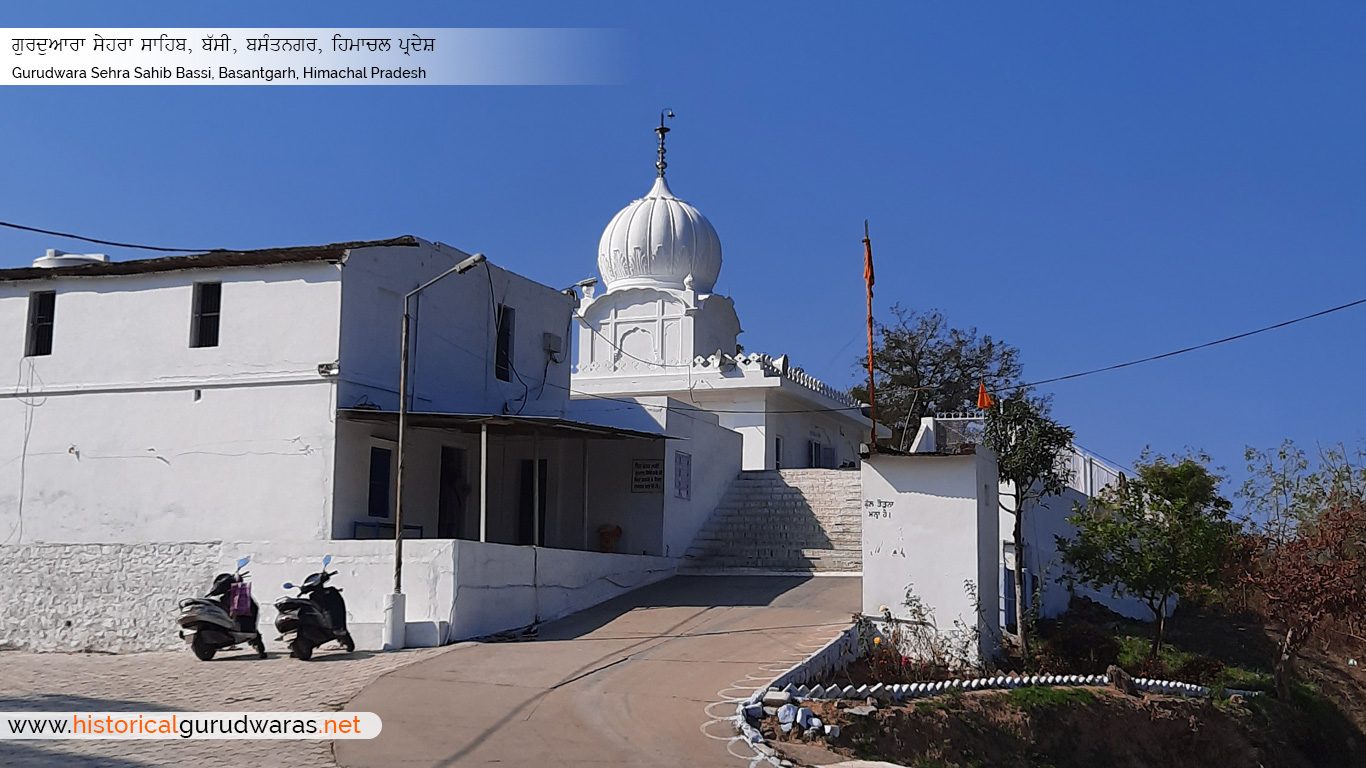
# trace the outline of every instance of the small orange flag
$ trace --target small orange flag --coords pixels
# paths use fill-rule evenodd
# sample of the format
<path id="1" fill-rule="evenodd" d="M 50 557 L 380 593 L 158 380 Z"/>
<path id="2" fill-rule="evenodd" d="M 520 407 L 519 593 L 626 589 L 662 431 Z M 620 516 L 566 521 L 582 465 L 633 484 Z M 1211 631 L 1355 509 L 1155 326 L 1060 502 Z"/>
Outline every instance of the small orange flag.
<path id="1" fill-rule="evenodd" d="M 994 405 L 994 401 L 990 394 L 986 390 L 984 382 L 979 382 L 979 389 L 977 401 L 977 405 L 978 409 L 985 410 L 990 408 Z"/>
<path id="2" fill-rule="evenodd" d="M 863 241 L 865 245 L 865 264 L 864 275 L 869 295 L 871 296 L 875 281 L 870 239 L 866 235 Z"/>

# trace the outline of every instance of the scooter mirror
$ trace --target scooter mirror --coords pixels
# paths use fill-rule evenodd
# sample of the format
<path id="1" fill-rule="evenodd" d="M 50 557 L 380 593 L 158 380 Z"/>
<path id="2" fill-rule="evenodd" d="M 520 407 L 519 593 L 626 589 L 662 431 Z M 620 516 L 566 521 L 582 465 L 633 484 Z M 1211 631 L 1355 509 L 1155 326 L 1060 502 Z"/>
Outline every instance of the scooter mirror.
<path id="1" fill-rule="evenodd" d="M 244 567 L 250 562 L 250 557 L 243 557 L 236 562 L 236 568 L 240 571 Z"/>
<path id="2" fill-rule="evenodd" d="M 295 588 L 293 584 L 289 582 L 285 582 L 282 587 L 286 589 L 291 589 Z"/>
<path id="3" fill-rule="evenodd" d="M 323 560 L 323 564 L 324 568 L 330 563 L 331 558 L 330 554 L 325 556 Z"/>

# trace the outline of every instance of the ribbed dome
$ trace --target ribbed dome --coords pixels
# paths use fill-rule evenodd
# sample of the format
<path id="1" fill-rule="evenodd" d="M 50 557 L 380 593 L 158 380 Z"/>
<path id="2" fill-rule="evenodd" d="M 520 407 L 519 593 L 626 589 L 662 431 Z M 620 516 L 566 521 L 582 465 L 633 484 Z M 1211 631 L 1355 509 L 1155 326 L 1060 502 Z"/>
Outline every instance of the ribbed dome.
<path id="1" fill-rule="evenodd" d="M 675 197 L 664 178 L 660 176 L 649 193 L 621 210 L 609 223 L 600 239 L 598 265 L 607 290 L 632 287 L 691 288 L 699 293 L 710 293 L 714 288 L 721 265 L 721 246 L 714 227 L 697 209 Z M 685 286 L 685 279 L 692 277 L 691 286 Z"/>

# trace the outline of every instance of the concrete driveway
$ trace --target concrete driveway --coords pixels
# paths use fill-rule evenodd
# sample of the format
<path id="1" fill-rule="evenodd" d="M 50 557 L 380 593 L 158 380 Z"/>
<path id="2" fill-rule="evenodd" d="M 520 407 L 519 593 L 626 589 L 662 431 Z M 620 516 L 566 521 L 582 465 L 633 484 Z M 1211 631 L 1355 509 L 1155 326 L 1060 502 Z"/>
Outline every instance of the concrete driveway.
<path id="1" fill-rule="evenodd" d="M 382 735 L 375 740 L 334 742 L 337 761 L 345 767 L 511 765 L 741 766 L 754 754 L 735 738 L 726 719 L 734 714 L 734 702 L 837 635 L 860 605 L 859 577 L 681 576 L 641 589 L 592 609 L 542 627 L 536 641 L 459 645 L 440 655 L 387 674 L 365 687 L 346 709 L 379 713 L 384 723 Z"/>
<path id="2" fill-rule="evenodd" d="M 397 653 L 343 652 L 339 650 L 319 650 L 310 663 L 294 660 L 268 639 L 269 660 L 257 660 L 253 651 L 222 652 L 211 662 L 199 662 L 187 648 L 178 651 L 125 654 L 73 654 L 0 651 L 0 711 L 88 711 L 105 712 L 200 711 L 308 712 L 336 710 L 382 674 L 441 653 L 442 649 L 414 649 Z M 335 765 L 329 741 L 304 741 L 175 739 L 171 740 L 100 740 L 0 741 L 0 766 L 7 768 L 150 768 L 154 766 L 324 768 Z M 176 631 L 169 620 L 167 633 Z"/>

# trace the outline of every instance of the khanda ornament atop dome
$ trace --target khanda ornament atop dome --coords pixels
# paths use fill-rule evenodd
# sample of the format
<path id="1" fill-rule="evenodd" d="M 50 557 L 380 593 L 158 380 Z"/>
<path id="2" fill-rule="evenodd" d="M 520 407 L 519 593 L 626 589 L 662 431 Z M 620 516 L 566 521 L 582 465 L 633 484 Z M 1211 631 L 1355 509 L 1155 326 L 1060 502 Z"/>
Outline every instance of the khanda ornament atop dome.
<path id="1" fill-rule="evenodd" d="M 664 177 L 667 166 L 665 140 L 670 130 L 665 120 L 674 116 L 672 110 L 662 110 L 659 126 L 653 130 L 658 135 L 657 176 L 653 186 L 645 196 L 632 202 L 615 215 L 605 229 L 599 243 L 598 266 L 607 291 L 638 287 L 695 291 L 704 295 L 713 291 L 721 266 L 721 246 L 716 231 L 704 215 L 694 207 L 675 196 Z"/>

